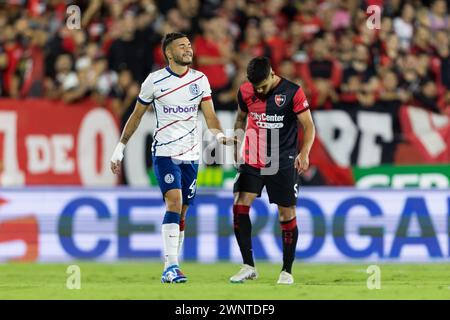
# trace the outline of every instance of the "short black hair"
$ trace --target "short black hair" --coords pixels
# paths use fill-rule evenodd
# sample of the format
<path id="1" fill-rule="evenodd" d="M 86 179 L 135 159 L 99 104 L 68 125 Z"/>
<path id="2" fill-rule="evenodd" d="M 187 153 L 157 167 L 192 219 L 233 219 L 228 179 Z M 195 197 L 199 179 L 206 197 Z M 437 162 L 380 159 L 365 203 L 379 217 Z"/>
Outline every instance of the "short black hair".
<path id="1" fill-rule="evenodd" d="M 162 40 L 162 48 L 163 54 L 166 60 L 167 62 L 168 60 L 165 51 L 168 45 L 173 42 L 173 41 L 178 39 L 187 37 L 188 36 L 184 34 L 179 32 L 172 32 L 174 33 L 169 33 L 164 36 Z"/>
<path id="2" fill-rule="evenodd" d="M 257 57 L 252 59 L 248 64 L 247 69 L 247 77 L 250 82 L 255 85 L 260 83 L 264 80 L 269 76 L 271 70 L 271 66 L 269 58 L 262 56 L 261 57 Z"/>

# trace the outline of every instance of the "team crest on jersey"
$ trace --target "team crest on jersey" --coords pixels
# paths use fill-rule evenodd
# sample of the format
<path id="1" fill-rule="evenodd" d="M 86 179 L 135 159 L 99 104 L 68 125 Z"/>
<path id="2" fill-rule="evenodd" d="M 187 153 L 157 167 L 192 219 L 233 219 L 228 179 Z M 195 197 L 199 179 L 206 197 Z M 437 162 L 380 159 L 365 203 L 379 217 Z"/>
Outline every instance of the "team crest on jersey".
<path id="1" fill-rule="evenodd" d="M 276 94 L 274 100 L 275 98 L 275 102 L 278 107 L 279 107 L 283 106 L 286 100 L 286 95 L 280 94 Z"/>
<path id="2" fill-rule="evenodd" d="M 194 83 L 189 86 L 190 93 L 195 96 L 200 94 L 200 88 L 198 84 Z"/>

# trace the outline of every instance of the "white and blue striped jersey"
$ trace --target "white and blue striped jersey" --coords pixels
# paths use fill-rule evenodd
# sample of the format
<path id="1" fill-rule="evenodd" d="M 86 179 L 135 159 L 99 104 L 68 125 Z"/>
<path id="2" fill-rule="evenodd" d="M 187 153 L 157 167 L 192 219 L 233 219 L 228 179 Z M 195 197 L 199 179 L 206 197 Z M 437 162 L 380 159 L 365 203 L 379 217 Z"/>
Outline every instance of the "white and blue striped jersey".
<path id="1" fill-rule="evenodd" d="M 198 132 L 197 118 L 199 106 L 202 101 L 211 99 L 211 90 L 209 82 L 207 78 L 203 73 L 190 68 L 184 74 L 180 75 L 176 74 L 168 66 L 166 68 L 150 73 L 146 79 L 142 84 L 138 100 L 141 103 L 145 105 L 153 104 L 156 118 L 156 128 L 153 135 L 152 154 L 155 156 L 169 156 L 176 159 L 183 160 L 199 160 L 200 156 L 200 148 Z"/>

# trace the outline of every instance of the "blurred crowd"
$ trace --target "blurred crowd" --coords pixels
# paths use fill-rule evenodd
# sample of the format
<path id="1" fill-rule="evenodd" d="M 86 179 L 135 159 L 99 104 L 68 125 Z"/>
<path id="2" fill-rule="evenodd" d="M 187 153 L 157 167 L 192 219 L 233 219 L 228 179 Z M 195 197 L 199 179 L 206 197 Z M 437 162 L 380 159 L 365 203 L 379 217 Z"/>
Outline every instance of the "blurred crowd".
<path id="1" fill-rule="evenodd" d="M 213 90 L 216 110 L 236 110 L 236 90 L 244 80 L 247 62 L 254 56 L 263 55 L 269 56 L 276 73 L 303 86 L 313 109 L 329 109 L 340 105 L 345 107 L 358 106 L 369 108 L 379 105 L 395 107 L 405 104 L 413 104 L 441 114 L 450 110 L 450 33 L 449 4 L 444 0 L 425 1 L 375 0 L 171 0 L 84 0 L 76 1 L 54 0 L 5 0 L 0 3 L 0 96 L 17 98 L 34 97 L 46 97 L 71 103 L 91 98 L 110 108 L 120 117 L 133 105 L 142 82 L 151 71 L 164 67 L 165 63 L 160 47 L 160 41 L 165 33 L 179 31 L 187 34 L 193 43 L 195 60 L 193 67 L 207 74 Z M 76 11 L 66 11 L 70 5 L 77 5 L 81 12 L 78 30 L 69 28 L 67 22 L 73 23 L 76 18 Z M 382 13 L 379 21 L 365 10 L 371 5 L 377 5 Z"/>

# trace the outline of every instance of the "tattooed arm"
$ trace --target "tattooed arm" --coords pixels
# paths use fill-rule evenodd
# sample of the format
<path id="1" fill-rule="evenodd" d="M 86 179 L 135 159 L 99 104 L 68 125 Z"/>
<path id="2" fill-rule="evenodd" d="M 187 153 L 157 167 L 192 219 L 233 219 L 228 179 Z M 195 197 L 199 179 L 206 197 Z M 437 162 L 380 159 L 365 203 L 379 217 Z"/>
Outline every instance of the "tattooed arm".
<path id="1" fill-rule="evenodd" d="M 123 130 L 119 143 L 114 151 L 113 155 L 111 159 L 111 169 L 114 174 L 120 173 L 121 164 L 123 157 L 123 152 L 126 144 L 129 140 L 138 127 L 142 118 L 148 107 L 138 101 L 137 101 L 133 112 L 127 122 Z"/>
<path id="2" fill-rule="evenodd" d="M 237 141 L 235 142 L 234 155 L 234 159 L 236 164 L 238 164 L 239 160 L 239 151 L 240 151 L 243 138 L 245 130 L 247 117 L 247 112 L 243 111 L 239 107 L 238 110 L 234 126 L 234 135 Z"/>

